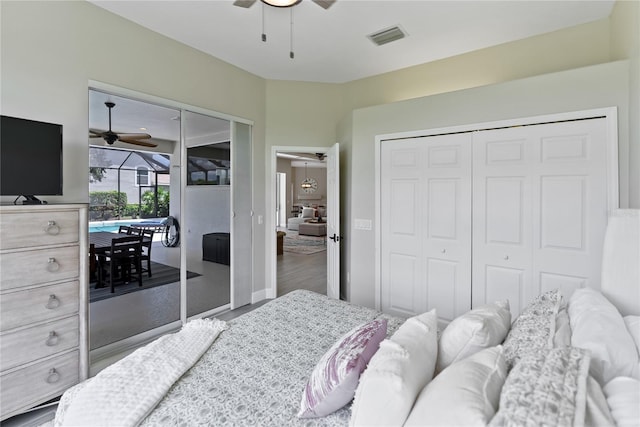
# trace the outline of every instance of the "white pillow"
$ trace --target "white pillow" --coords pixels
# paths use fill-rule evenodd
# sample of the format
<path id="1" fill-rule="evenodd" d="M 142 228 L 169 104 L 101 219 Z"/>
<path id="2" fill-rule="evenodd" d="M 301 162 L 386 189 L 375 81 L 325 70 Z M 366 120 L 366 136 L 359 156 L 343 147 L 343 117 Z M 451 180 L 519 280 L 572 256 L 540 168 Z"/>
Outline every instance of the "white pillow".
<path id="1" fill-rule="evenodd" d="M 304 218 L 314 218 L 315 216 L 315 209 L 311 208 L 303 208 L 302 210 L 301 217 Z"/>
<path id="2" fill-rule="evenodd" d="M 490 421 L 497 411 L 501 390 L 507 375 L 507 369 L 501 346 L 497 346 L 481 350 L 467 358 L 454 363 L 438 375 L 421 391 L 404 426 L 484 426 Z"/>
<path id="3" fill-rule="evenodd" d="M 618 427 L 636 427 L 640 426 L 640 381 L 633 378 L 625 377 L 617 377 L 610 381 L 603 389 L 612 415 Z"/>
<path id="4" fill-rule="evenodd" d="M 388 339 L 383 341 L 360 378 L 360 382 L 356 391 L 350 422 L 350 426 L 401 426 L 405 421 L 418 394 L 433 377 L 437 353 L 437 315 L 435 310 L 410 318 Z"/>
<path id="5" fill-rule="evenodd" d="M 639 355 L 638 368 L 636 371 L 632 372 L 632 377 L 640 380 L 640 316 L 629 315 L 624 317 L 624 319 L 627 329 L 632 337 L 634 341 Z"/>
<path id="6" fill-rule="evenodd" d="M 628 331 L 634 340 L 638 352 L 640 355 L 640 316 L 628 315 L 623 318 Z"/>
<path id="7" fill-rule="evenodd" d="M 590 374 L 603 386 L 616 376 L 630 376 L 638 370 L 639 357 L 634 341 L 630 334 L 620 313 L 599 291 L 589 288 L 583 288 L 575 291 L 569 301 L 568 310 L 572 332 L 571 345 L 577 347 L 587 349 L 591 352 Z"/>
<path id="8" fill-rule="evenodd" d="M 451 364 L 467 357 L 483 349 L 501 344 L 508 332 L 511 324 L 511 314 L 508 300 L 503 300 L 475 308 L 456 318 L 444 329 L 438 343 L 438 356 L 436 368 L 436 374 Z"/>
<path id="9" fill-rule="evenodd" d="M 586 394 L 585 425 L 587 427 L 614 427 L 615 424 L 603 391 L 599 383 L 590 375 L 587 378 L 586 388 L 587 396 Z"/>

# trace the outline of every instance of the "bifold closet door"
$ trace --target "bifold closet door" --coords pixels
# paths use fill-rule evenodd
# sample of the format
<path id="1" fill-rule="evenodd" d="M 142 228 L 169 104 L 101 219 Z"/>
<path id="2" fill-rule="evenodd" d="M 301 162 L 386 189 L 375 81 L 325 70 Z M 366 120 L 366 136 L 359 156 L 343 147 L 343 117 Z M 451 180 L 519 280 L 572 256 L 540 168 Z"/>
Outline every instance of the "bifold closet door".
<path id="1" fill-rule="evenodd" d="M 598 286 L 602 254 L 602 247 L 607 220 L 606 119 L 583 120 L 482 131 L 474 134 L 473 149 L 473 305 L 477 306 L 494 300 L 509 298 L 513 317 L 537 295 L 548 290 L 560 288 L 567 299 L 577 287 Z"/>
<path id="2" fill-rule="evenodd" d="M 448 321 L 469 310 L 471 304 L 471 133 L 459 134 L 388 141 L 381 143 L 381 296 L 382 310 L 387 313 L 407 317 L 435 308 L 440 319 Z"/>

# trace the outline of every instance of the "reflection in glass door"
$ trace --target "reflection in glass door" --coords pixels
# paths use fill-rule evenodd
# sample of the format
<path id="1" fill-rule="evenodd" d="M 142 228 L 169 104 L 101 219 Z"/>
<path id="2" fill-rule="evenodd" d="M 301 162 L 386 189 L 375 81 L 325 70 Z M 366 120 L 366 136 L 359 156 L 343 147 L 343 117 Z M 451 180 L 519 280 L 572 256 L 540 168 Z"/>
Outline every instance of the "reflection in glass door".
<path id="1" fill-rule="evenodd" d="M 187 273 L 187 318 L 216 310 L 230 304 L 231 228 L 231 152 L 230 121 L 203 114 L 185 111 L 183 115 L 184 126 L 186 178 L 184 214 L 184 231 Z"/>

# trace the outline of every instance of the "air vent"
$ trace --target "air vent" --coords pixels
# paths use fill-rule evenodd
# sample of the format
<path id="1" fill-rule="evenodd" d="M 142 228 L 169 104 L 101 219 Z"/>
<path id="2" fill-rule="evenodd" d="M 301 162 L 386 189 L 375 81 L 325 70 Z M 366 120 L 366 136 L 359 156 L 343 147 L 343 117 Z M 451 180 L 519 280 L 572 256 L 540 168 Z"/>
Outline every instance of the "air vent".
<path id="1" fill-rule="evenodd" d="M 379 46 L 385 44 L 404 38 L 407 34 L 398 26 L 394 26 L 374 33 L 367 36 L 372 42 Z"/>

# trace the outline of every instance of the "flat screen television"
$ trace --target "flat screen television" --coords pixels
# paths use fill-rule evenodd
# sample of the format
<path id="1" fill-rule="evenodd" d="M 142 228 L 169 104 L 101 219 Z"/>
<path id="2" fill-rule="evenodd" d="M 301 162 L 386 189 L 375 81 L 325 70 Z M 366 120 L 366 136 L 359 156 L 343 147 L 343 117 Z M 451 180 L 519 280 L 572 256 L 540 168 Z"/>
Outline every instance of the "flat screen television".
<path id="1" fill-rule="evenodd" d="M 39 203 L 36 196 L 63 195 L 62 125 L 6 116 L 2 115 L 0 119 L 0 196 L 24 196 L 26 201 L 22 203 Z"/>

